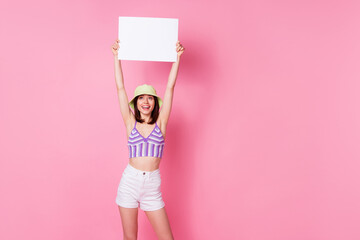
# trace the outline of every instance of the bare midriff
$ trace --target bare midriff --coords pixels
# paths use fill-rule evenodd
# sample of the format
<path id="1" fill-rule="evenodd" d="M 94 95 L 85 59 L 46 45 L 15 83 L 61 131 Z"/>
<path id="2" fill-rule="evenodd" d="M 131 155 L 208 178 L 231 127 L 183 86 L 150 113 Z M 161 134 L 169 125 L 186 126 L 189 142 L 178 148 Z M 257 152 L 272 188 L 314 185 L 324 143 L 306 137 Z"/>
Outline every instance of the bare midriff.
<path id="1" fill-rule="evenodd" d="M 158 169 L 160 164 L 161 158 L 153 157 L 135 157 L 129 159 L 129 164 L 135 168 L 140 170 L 143 171 L 154 171 Z"/>

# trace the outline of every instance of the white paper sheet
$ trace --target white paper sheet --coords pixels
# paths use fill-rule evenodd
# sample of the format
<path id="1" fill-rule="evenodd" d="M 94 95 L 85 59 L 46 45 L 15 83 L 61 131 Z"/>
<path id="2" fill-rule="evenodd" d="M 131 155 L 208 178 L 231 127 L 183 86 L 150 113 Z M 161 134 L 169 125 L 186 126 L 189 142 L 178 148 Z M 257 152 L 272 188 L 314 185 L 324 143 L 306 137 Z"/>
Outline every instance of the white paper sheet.
<path id="1" fill-rule="evenodd" d="M 120 41 L 119 45 L 120 47 L 118 54 L 118 58 L 122 60 L 130 60 L 153 61 L 176 62 L 177 60 L 176 43 L 178 39 L 178 19 L 170 18 L 158 18 L 136 17 L 119 17 L 119 35 L 118 37 Z"/>

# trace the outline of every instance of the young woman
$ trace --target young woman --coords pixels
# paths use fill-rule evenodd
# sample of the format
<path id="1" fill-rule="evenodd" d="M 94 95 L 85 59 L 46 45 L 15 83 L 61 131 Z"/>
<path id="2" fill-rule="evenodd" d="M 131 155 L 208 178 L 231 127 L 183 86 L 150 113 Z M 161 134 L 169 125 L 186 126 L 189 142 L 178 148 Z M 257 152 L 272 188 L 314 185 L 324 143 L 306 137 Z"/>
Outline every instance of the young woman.
<path id="1" fill-rule="evenodd" d="M 159 239 L 173 239 L 173 237 L 161 192 L 161 177 L 159 167 L 163 151 L 167 124 L 171 110 L 174 90 L 179 66 L 180 58 L 185 49 L 179 41 L 176 43 L 177 61 L 173 63 L 169 76 L 163 101 L 156 93 L 155 89 L 151 86 L 146 84 L 137 87 L 135 91 L 134 98 L 129 102 L 124 86 L 121 62 L 118 58 L 119 41 L 118 38 L 112 46 L 112 51 L 114 56 L 115 70 L 115 77 L 120 105 L 121 114 L 125 124 L 127 134 L 129 153 L 129 161 L 122 175 L 117 192 L 116 202 L 118 206 L 121 217 L 124 239 L 137 239 L 138 225 L 138 205 L 140 202 L 140 207 L 146 214 Z M 130 107 L 135 110 L 133 114 Z"/>

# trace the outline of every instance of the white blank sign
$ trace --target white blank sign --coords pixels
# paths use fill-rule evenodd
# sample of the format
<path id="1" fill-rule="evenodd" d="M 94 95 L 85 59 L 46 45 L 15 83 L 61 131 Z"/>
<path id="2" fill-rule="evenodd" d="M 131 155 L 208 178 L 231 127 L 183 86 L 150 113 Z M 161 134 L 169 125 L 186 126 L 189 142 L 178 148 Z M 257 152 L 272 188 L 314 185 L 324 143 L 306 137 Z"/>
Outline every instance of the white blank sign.
<path id="1" fill-rule="evenodd" d="M 122 60 L 132 60 L 153 61 L 176 62 L 177 60 L 176 43 L 178 39 L 178 19 L 168 18 L 157 18 L 135 17 L 119 17 L 119 35 L 118 37 L 120 41 L 119 45 L 120 47 L 118 54 L 118 58 Z"/>

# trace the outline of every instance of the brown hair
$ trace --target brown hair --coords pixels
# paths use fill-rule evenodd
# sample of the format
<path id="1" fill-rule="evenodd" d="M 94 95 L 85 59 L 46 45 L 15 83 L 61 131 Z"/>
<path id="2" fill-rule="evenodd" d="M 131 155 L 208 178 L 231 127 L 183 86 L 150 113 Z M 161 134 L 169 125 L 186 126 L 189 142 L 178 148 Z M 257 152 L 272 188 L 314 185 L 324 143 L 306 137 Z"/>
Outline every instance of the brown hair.
<path id="1" fill-rule="evenodd" d="M 154 97 L 153 95 L 155 103 L 154 108 L 151 114 L 151 119 L 149 123 L 149 124 L 153 124 L 157 121 L 159 114 L 159 106 L 158 99 L 155 95 Z M 134 100 L 134 106 L 135 118 L 137 122 L 143 123 L 144 121 L 144 119 L 141 119 L 141 115 L 140 112 L 137 107 L 137 101 L 139 97 L 138 95 Z"/>

